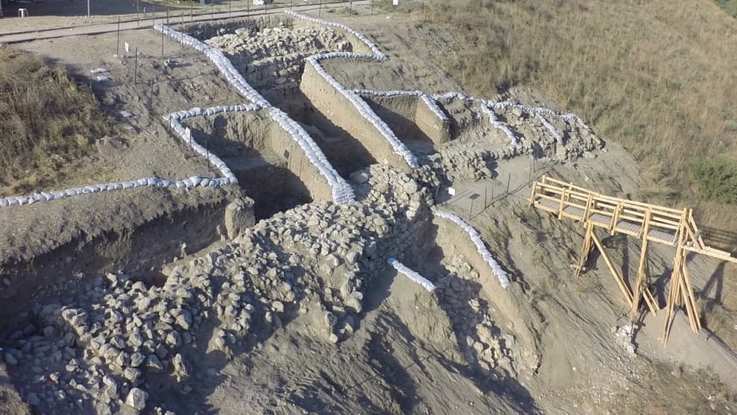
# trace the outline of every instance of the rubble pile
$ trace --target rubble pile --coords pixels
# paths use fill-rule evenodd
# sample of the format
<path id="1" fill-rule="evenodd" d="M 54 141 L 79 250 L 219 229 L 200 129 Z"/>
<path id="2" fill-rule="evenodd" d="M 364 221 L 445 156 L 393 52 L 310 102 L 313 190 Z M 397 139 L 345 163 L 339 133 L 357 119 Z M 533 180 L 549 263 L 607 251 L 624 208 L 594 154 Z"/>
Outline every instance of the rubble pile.
<path id="1" fill-rule="evenodd" d="M 277 27 L 259 29 L 255 27 L 237 28 L 234 33 L 223 34 L 209 39 L 205 43 L 224 52 L 234 64 L 254 85 L 268 89 L 285 83 L 298 84 L 300 79 L 305 59 L 310 56 L 328 51 L 351 52 L 351 43 L 339 32 L 331 28 L 313 27 L 299 27 L 295 28 Z"/>
<path id="2" fill-rule="evenodd" d="M 429 192 L 408 176 L 385 166 L 374 166 L 369 171 L 372 188 L 363 194 L 365 203 L 346 204 L 316 203 L 301 206 L 263 220 L 232 241 L 203 255 L 182 259 L 168 268 L 166 282 L 160 288 L 121 274 L 110 274 L 81 282 L 71 281 L 66 291 L 53 302 L 36 305 L 27 326 L 19 329 L 2 342 L 4 360 L 15 367 L 22 393 L 29 402 L 44 413 L 81 412 L 92 408 L 99 413 L 112 413 L 125 406 L 138 410 L 151 407 L 151 376 L 166 376 L 178 390 L 187 390 L 189 380 L 200 371 L 198 356 L 206 351 L 219 350 L 228 356 L 248 350 L 297 315 L 309 312 L 320 314 L 315 329 L 326 342 L 336 343 L 351 335 L 360 321 L 364 298 L 373 278 L 388 267 L 388 259 L 414 244 L 410 228 L 419 215 L 428 215 Z"/>
<path id="3" fill-rule="evenodd" d="M 503 333 L 494 323 L 487 303 L 479 298 L 480 282 L 478 273 L 460 257 L 453 257 L 444 262 L 444 267 L 448 272 L 435 281 L 436 291 L 441 305 L 448 315 L 454 327 L 455 334 L 461 350 L 470 364 L 487 372 L 493 369 L 501 370 L 508 376 L 516 375 L 514 364 L 515 356 L 512 349 L 515 343 L 513 335 Z"/>

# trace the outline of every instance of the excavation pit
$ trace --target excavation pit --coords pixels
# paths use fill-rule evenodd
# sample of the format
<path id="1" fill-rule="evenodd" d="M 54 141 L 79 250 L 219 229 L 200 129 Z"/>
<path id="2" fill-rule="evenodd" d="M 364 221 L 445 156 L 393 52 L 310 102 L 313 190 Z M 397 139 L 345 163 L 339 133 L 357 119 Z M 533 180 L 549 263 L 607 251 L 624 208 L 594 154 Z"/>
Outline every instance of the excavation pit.
<path id="1" fill-rule="evenodd" d="M 449 120 L 441 120 L 427 105 L 419 95 L 399 95 L 397 96 L 368 96 L 363 98 L 370 106 L 373 111 L 383 120 L 396 135 L 414 154 L 425 155 L 436 153 L 436 146 L 446 143 L 450 138 Z"/>
<path id="2" fill-rule="evenodd" d="M 247 112 L 225 113 L 207 117 L 196 117 L 186 121 L 187 126 L 191 128 L 193 138 L 210 152 L 225 162 L 238 179 L 240 185 L 247 195 L 255 200 L 255 215 L 257 220 L 267 218 L 276 213 L 316 200 L 330 200 L 330 189 L 293 139 L 271 117 L 267 111 Z"/>

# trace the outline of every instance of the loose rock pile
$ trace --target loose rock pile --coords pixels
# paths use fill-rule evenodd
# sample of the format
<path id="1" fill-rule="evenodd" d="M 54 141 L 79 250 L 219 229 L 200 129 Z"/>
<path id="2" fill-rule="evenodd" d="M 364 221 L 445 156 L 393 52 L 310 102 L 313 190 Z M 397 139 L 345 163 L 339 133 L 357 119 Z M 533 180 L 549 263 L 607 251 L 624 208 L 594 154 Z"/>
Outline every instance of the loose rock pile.
<path id="1" fill-rule="evenodd" d="M 255 27 L 235 29 L 235 33 L 225 34 L 211 38 L 206 43 L 223 51 L 250 81 L 256 86 L 270 89 L 277 85 L 288 83 L 295 84 L 299 82 L 305 58 L 312 55 L 329 51 L 351 51 L 351 45 L 342 34 L 331 28 L 303 27 L 292 28 L 281 27 L 265 28 L 260 30 Z"/>
<path id="2" fill-rule="evenodd" d="M 371 187 L 363 195 L 364 203 L 341 205 L 330 203 L 304 205 L 262 221 L 231 242 L 202 256 L 186 258 L 168 268 L 166 283 L 161 287 L 148 285 L 122 274 L 110 274 L 80 283 L 71 281 L 62 296 L 34 308 L 30 319 L 33 323 L 11 335 L 3 352 L 5 361 L 15 366 L 18 383 L 25 398 L 43 413 L 84 412 L 112 413 L 125 406 L 138 410 L 154 407 L 157 403 L 151 394 L 151 376 L 166 377 L 176 390 L 188 390 L 190 378 L 203 371 L 201 354 L 206 350 L 220 350 L 228 356 L 248 350 L 297 315 L 309 313 L 321 316 L 314 321 L 314 329 L 326 342 L 335 343 L 351 335 L 360 321 L 364 298 L 375 276 L 387 267 L 387 259 L 413 244 L 412 222 L 430 214 L 426 202 L 431 199 L 428 191 L 408 176 L 384 166 L 369 170 Z"/>
<path id="3" fill-rule="evenodd" d="M 459 345 L 469 363 L 487 372 L 493 369 L 502 370 L 506 376 L 515 375 L 513 348 L 515 341 L 514 337 L 504 333 L 493 323 L 488 304 L 479 298 L 480 282 L 478 272 L 461 258 L 455 257 L 443 263 L 448 272 L 436 281 L 438 295 L 441 305 L 451 319 Z"/>

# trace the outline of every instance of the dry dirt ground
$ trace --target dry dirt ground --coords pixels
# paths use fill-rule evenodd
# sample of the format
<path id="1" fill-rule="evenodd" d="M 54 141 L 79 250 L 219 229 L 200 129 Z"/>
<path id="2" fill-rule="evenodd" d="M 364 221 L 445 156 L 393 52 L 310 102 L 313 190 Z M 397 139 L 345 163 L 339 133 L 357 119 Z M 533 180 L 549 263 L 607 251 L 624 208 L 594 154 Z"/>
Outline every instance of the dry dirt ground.
<path id="1" fill-rule="evenodd" d="M 574 279 L 572 269 L 584 231 L 580 225 L 561 221 L 528 207 L 529 179 L 545 173 L 614 195 L 638 199 L 639 175 L 633 158 L 616 145 L 596 146 L 559 161 L 546 152 L 533 164 L 527 155 L 467 167 L 463 149 L 484 153 L 502 147 L 503 135 L 475 126 L 475 111 L 447 102 L 445 111 L 469 124 L 455 140 L 431 150 L 460 159 L 409 173 L 365 159 L 352 164 L 331 145 L 354 138 L 323 118 L 298 89 L 302 58 L 290 42 L 291 30 L 269 34 L 283 40 L 265 56 L 258 56 L 258 41 L 231 57 L 243 75 L 274 103 L 300 121 L 354 188 L 359 203 L 348 205 L 297 200 L 228 241 L 215 230 L 222 204 L 254 189 L 205 190 L 187 193 L 145 190 L 88 197 L 0 210 L 0 260 L 4 302 L 9 305 L 0 328 L 0 413 L 137 413 L 127 402 L 134 386 L 147 392 L 143 413 L 421 413 L 613 413 L 620 414 L 731 413 L 737 411 L 737 369 L 731 348 L 737 347 L 724 266 L 696 257 L 689 262 L 708 330 L 692 336 L 680 314 L 668 346 L 662 346 L 659 316 L 644 316 L 628 334 L 627 309 L 601 258 L 593 257 L 583 278 Z M 208 166 L 176 141 L 158 121 L 162 114 L 181 109 L 242 102 L 204 57 L 164 39 L 153 31 L 125 31 L 121 38 L 142 53 L 137 62 L 115 56 L 116 34 L 35 41 L 16 46 L 67 65 L 84 82 L 92 82 L 105 110 L 120 117 L 120 110 L 133 114 L 121 121 L 121 136 L 100 145 L 99 152 L 59 186 L 156 175 L 178 177 L 208 173 Z M 432 93 L 459 90 L 458 83 L 432 63 L 438 52 L 453 43 L 446 33 L 425 33 L 391 15 L 366 16 L 323 13 L 368 35 L 390 56 L 387 63 L 328 62 L 324 67 L 341 83 L 355 89 L 417 89 Z M 483 265 L 465 235 L 432 213 L 432 204 L 471 223 L 512 280 L 505 290 Z M 604 241 L 616 263 L 630 279 L 635 273 L 638 243 L 613 236 Z M 213 138 L 213 150 L 238 155 L 224 138 L 245 130 L 197 124 L 202 138 Z M 438 286 L 432 294 L 385 264 L 393 256 Z M 659 248 L 651 258 L 651 271 L 662 286 L 674 253 Z M 310 53 L 343 47 L 339 35 L 319 33 Z M 515 120 L 534 144 L 544 142 L 540 129 Z M 513 97 L 531 105 L 546 102 L 531 91 L 517 91 Z M 110 81 L 91 81 L 90 69 L 108 68 Z M 182 240 L 197 242 L 197 249 L 178 249 Z M 264 69 L 276 64 L 276 74 L 263 79 Z M 109 236 L 112 229 L 140 237 Z M 594 142 L 571 131 L 581 144 Z M 261 154 L 267 162 L 279 155 Z"/>

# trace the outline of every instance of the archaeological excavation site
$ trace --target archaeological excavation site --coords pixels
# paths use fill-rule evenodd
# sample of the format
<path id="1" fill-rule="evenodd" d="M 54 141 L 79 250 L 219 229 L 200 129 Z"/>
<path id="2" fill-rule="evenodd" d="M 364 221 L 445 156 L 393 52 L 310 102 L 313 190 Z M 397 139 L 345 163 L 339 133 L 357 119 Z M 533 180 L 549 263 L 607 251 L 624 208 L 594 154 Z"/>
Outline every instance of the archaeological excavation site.
<path id="1" fill-rule="evenodd" d="M 320 8 L 282 8 L 266 14 L 214 19 L 158 19 L 134 30 L 32 40 L 2 47 L 39 55 L 66 67 L 94 96 L 111 127 L 80 162 L 58 162 L 58 171 L 19 189 L 0 181 L 0 414 L 479 414 L 500 413 L 607 414 L 734 413 L 737 409 L 737 358 L 730 347 L 735 335 L 715 332 L 712 326 L 713 277 L 733 271 L 737 258 L 705 241 L 690 210 L 641 202 L 635 159 L 576 115 L 527 90 L 514 89 L 495 96 L 471 96 L 433 62 L 435 47 L 390 12 Z"/>

